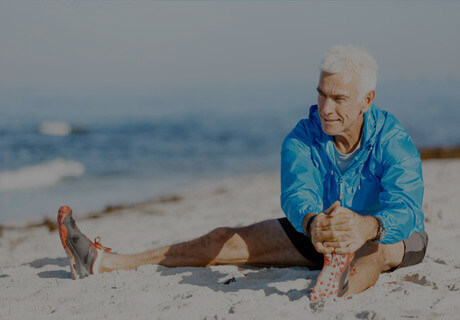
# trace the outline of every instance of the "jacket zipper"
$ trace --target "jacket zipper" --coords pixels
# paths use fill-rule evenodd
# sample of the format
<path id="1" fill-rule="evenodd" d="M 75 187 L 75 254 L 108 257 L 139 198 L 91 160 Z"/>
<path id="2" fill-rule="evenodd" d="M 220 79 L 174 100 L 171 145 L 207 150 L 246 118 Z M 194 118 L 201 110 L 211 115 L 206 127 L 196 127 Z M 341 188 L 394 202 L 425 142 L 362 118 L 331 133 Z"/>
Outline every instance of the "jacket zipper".
<path id="1" fill-rule="evenodd" d="M 344 199 L 343 190 L 343 178 L 341 178 L 340 183 L 340 191 L 339 198 L 341 205 L 342 207 L 343 205 L 343 197 Z"/>
<path id="2" fill-rule="evenodd" d="M 343 186 L 344 182 L 343 175 L 339 174 L 340 178 L 339 183 L 339 200 L 342 207 L 343 205 L 343 197 L 344 199 Z M 333 177 L 334 173 L 334 171 L 332 168 L 331 170 L 331 174 Z M 335 166 L 335 161 L 334 164 Z"/>

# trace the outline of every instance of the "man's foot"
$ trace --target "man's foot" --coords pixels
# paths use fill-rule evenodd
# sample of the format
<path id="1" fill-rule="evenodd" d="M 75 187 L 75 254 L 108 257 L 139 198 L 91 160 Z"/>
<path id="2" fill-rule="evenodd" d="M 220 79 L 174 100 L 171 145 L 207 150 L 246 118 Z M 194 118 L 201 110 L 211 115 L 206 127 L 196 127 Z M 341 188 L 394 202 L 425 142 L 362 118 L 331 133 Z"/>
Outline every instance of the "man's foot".
<path id="1" fill-rule="evenodd" d="M 72 210 L 67 206 L 63 206 L 59 208 L 58 219 L 58 225 L 61 242 L 68 256 L 72 275 L 74 279 L 82 278 L 98 273 L 98 270 L 103 251 L 110 251 L 110 248 L 103 247 L 100 243 L 100 237 L 95 238 L 94 242 L 91 242 L 80 230 L 76 225 L 72 215 Z"/>
<path id="2" fill-rule="evenodd" d="M 317 307 L 323 304 L 325 300 L 335 297 L 340 297 L 344 295 L 348 289 L 348 277 L 351 263 L 354 257 L 354 253 L 348 254 L 333 254 L 324 254 L 324 263 L 322 271 L 318 277 L 310 296 L 311 306 L 313 308 Z"/>

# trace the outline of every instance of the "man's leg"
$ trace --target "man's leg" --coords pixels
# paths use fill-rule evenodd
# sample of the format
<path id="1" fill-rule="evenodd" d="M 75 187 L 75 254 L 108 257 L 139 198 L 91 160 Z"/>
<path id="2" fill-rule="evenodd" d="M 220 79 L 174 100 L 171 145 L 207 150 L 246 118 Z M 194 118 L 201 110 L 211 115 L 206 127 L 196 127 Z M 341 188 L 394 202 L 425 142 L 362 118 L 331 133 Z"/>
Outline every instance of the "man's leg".
<path id="1" fill-rule="evenodd" d="M 187 266 L 204 267 L 212 265 L 233 264 L 260 266 L 276 266 L 280 267 L 297 266 L 314 267 L 314 263 L 309 261 L 299 253 L 290 240 L 277 220 L 268 220 L 245 227 L 237 228 L 218 228 L 199 238 L 189 241 L 138 254 L 124 255 L 104 253 L 98 272 L 108 272 L 120 269 L 125 270 L 134 269 L 142 265 L 155 264 L 171 267 L 182 267 Z M 349 288 L 345 295 L 355 294 L 363 291 L 373 285 L 378 280 L 379 274 L 397 266 L 401 263 L 404 253 L 404 246 L 403 241 L 395 244 L 389 245 L 367 243 L 356 252 L 355 258 L 351 265 L 351 270 L 349 280 Z"/>
<path id="2" fill-rule="evenodd" d="M 383 244 L 367 243 L 360 249 L 356 252 L 355 257 L 351 265 L 349 280 L 349 288 L 345 295 L 355 294 L 363 291 L 375 284 L 378 279 L 380 273 L 387 271 L 398 266 L 402 261 L 404 254 L 404 242 L 399 242 L 399 243 L 388 245 Z"/>
<path id="3" fill-rule="evenodd" d="M 263 221 L 246 227 L 228 228 L 229 227 L 218 228 L 203 236 L 193 240 L 173 245 L 142 253 L 127 255 L 104 253 L 99 268 L 99 272 L 107 272 L 120 269 L 127 270 L 136 268 L 142 265 L 155 264 L 171 267 L 182 267 L 186 266 L 203 267 L 214 265 L 233 264 L 260 266 L 276 266 L 280 267 L 295 266 L 309 266 L 313 265 L 300 254 L 290 241 L 277 219 Z"/>
<path id="4" fill-rule="evenodd" d="M 225 264 L 239 264 L 259 266 L 276 266 L 280 267 L 295 266 L 318 267 L 318 263 L 308 250 L 304 252 L 303 247 L 312 247 L 310 239 L 303 235 L 295 236 L 286 227 L 281 225 L 281 220 L 267 220 L 246 227 L 236 228 L 218 228 L 199 238 L 185 242 L 142 253 L 130 255 L 123 255 L 104 253 L 100 250 L 102 257 L 97 270 L 92 270 L 97 253 L 95 248 L 104 248 L 96 242 L 92 243 L 77 227 L 72 217 L 72 210 L 65 206 L 60 208 L 58 218 L 59 232 L 62 243 L 70 259 L 72 275 L 75 279 L 85 277 L 94 272 L 106 272 L 119 269 L 128 270 L 147 264 L 157 264 L 170 267 L 191 266 L 205 266 Z M 357 252 L 352 267 L 347 294 L 359 293 L 374 284 L 379 274 L 399 265 L 404 255 L 404 243 L 388 245 L 367 244 Z M 414 233 L 414 245 L 409 241 L 412 237 L 407 240 L 416 256 L 407 261 L 406 265 L 416 264 L 423 259 L 428 237 Z M 313 259 L 307 259 L 311 254 Z"/>

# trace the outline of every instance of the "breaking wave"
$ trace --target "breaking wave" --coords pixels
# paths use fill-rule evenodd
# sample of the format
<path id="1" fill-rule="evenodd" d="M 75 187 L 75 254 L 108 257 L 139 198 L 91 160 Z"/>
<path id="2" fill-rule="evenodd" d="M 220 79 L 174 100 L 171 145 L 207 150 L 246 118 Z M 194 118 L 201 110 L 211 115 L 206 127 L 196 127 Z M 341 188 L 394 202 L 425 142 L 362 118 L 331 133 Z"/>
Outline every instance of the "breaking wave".
<path id="1" fill-rule="evenodd" d="M 64 136 L 69 135 L 72 131 L 72 127 L 69 123 L 65 122 L 43 122 L 39 125 L 38 132 L 44 135 L 60 136 Z"/>
<path id="2" fill-rule="evenodd" d="M 75 161 L 70 161 L 59 158 L 51 161 L 14 170 L 0 172 L 0 191 L 14 191 L 31 189 L 56 185 L 60 180 L 66 177 L 76 177 L 81 176 L 86 169 L 82 163 Z"/>

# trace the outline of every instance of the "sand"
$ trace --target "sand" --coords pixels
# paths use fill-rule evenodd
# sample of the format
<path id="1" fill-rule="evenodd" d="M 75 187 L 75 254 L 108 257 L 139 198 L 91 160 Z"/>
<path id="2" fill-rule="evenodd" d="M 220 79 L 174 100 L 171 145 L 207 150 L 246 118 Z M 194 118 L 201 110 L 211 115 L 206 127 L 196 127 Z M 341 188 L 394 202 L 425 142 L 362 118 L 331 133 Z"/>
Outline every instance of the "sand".
<path id="1" fill-rule="evenodd" d="M 434 319 L 460 319 L 460 198 L 457 187 L 460 181 L 460 160 L 427 160 L 423 163 L 425 186 L 424 208 L 429 244 L 426 257 L 421 264 L 381 275 L 375 286 L 350 298 L 338 298 L 328 302 L 320 312 L 310 311 L 308 295 L 319 272 L 300 267 L 292 268 L 250 268 L 238 266 L 222 266 L 203 268 L 168 268 L 160 266 L 144 266 L 132 271 L 119 271 L 92 276 L 81 280 L 72 280 L 67 259 L 59 240 L 57 231 L 48 225 L 21 229 L 16 227 L 25 222 L 18 222 L 15 228 L 4 228 L 0 240 L 0 319 L 7 319 L 136 319 L 397 319 L 401 318 Z M 120 253 L 135 253 L 194 238 L 220 226 L 246 225 L 258 221 L 283 216 L 279 204 L 279 175 L 274 173 L 213 181 L 203 181 L 174 195 L 137 205 L 115 208 L 90 219 L 88 213 L 73 213 L 80 227 L 90 238 L 101 235 L 103 244 Z"/>

